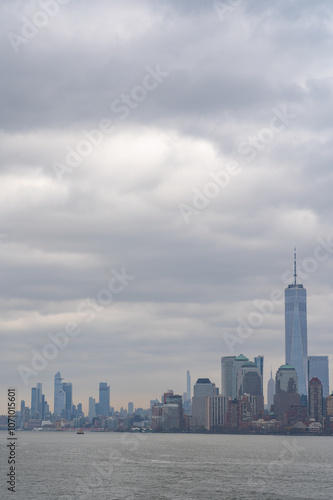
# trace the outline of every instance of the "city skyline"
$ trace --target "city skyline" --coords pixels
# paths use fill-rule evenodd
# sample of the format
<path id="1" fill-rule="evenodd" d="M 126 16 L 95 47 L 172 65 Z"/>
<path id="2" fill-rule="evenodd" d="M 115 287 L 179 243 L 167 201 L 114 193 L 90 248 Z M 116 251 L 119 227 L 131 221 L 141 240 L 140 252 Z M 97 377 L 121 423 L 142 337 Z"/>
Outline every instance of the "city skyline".
<path id="1" fill-rule="evenodd" d="M 308 293 L 308 351 L 312 356 L 327 354 L 333 362 L 329 316 L 333 299 L 333 253 L 331 143 L 330 4 L 326 1 L 293 3 L 233 2 L 223 15 L 214 2 L 99 1 L 98 6 L 85 0 L 62 4 L 53 18 L 41 12 L 38 2 L 1 2 L 3 41 L 0 51 L 3 70 L 1 101 L 1 213 L 0 224 L 1 292 L 0 309 L 1 355 L 0 371 L 1 391 L 12 385 L 18 388 L 20 398 L 30 401 L 30 388 L 41 382 L 45 394 L 52 394 L 54 374 L 58 371 L 73 384 L 73 399 L 83 401 L 86 393 L 98 399 L 95 386 L 106 379 L 117 407 L 135 401 L 144 406 L 153 393 L 157 398 L 166 380 L 178 393 L 184 393 L 184 370 L 189 369 L 195 378 L 206 377 L 220 385 L 220 357 L 245 352 L 251 360 L 260 353 L 265 354 L 264 388 L 272 371 L 285 362 L 283 291 L 292 281 L 292 248 L 298 247 L 298 276 Z M 32 368 L 33 358 L 50 346 L 25 386 L 17 367 Z M 33 28 L 34 36 L 12 39 L 29 30 L 25 23 L 46 18 L 48 24 Z M 232 336 L 228 345 L 223 335 Z"/>
<path id="2" fill-rule="evenodd" d="M 297 284 L 297 274 L 296 247 L 294 251 L 293 274 L 293 283 L 285 289 L 285 302 L 284 306 L 285 322 L 284 340 L 285 344 L 285 362 L 295 368 L 298 360 L 297 356 L 297 348 L 294 352 L 294 356 L 296 360 L 295 364 L 291 363 L 291 341 L 293 332 L 290 325 L 294 325 L 295 312 L 297 309 L 297 325 L 301 324 L 300 317 L 303 313 L 302 321 L 305 329 L 306 348 L 304 352 L 307 352 L 307 324 L 306 291 L 302 284 Z M 250 360 L 241 354 L 238 357 L 229 355 L 221 357 L 220 373 L 218 379 L 210 376 L 215 384 L 215 380 L 220 382 L 215 386 L 219 388 L 221 394 L 228 396 L 236 397 L 239 388 L 229 386 L 233 375 L 233 362 L 238 360 L 239 368 L 244 361 Z M 321 375 L 323 385 L 326 397 L 328 394 L 328 387 L 330 383 L 329 372 L 329 356 L 315 355 L 305 357 L 305 368 L 306 386 L 309 375 L 312 378 Z M 60 372 L 57 372 L 55 376 L 54 401 L 54 408 L 56 408 L 56 386 L 58 386 L 58 396 L 61 400 L 59 408 L 65 405 L 68 412 L 68 405 L 64 389 L 64 385 L 70 385 L 70 397 L 72 402 L 72 383 L 61 383 Z M 267 385 L 271 377 L 266 380 L 263 372 L 267 373 L 267 368 L 264 362 L 264 356 L 258 354 L 253 356 L 254 361 L 261 374 L 262 390 L 266 405 L 268 400 Z M 125 395 L 120 395 L 116 388 L 116 393 L 118 396 L 114 401 L 114 405 L 125 408 L 129 401 L 138 399 L 139 403 L 136 407 L 145 407 L 144 400 L 141 393 L 139 396 L 129 392 L 128 402 Z M 187 395 L 192 389 L 190 382 L 191 378 L 189 369 L 187 370 L 186 381 L 183 388 L 178 380 L 176 393 Z M 89 400 L 94 396 L 81 393 L 81 403 L 86 414 L 89 414 Z M 93 392 L 97 403 L 101 398 L 101 386 L 108 388 L 109 394 L 109 402 L 112 395 L 109 387 L 106 382 L 99 382 L 99 389 L 98 393 Z M 301 307 L 298 304 L 299 298 L 289 294 L 295 289 L 299 294 L 299 290 L 303 294 L 302 299 L 305 306 Z M 146 397 L 150 399 L 155 396 L 147 390 Z M 301 338 L 301 327 L 295 336 L 300 340 Z M 231 360 L 231 370 L 228 375 L 228 366 Z M 299 341 L 298 349 L 302 349 L 302 343 Z M 298 382 L 299 392 L 304 394 Z M 167 390 L 164 388 L 160 388 L 160 391 Z M 307 388 L 305 394 L 309 394 Z M 291 308 L 288 304 L 293 304 Z M 45 385 L 47 385 L 47 381 L 44 381 Z M 37 382 L 37 386 L 42 384 Z M 225 384 L 229 384 L 228 389 Z M 280 366 L 284 365 L 283 361 Z M 23 396 L 21 399 L 26 400 Z M 302 308 L 302 312 L 298 311 Z M 223 359 L 225 362 L 223 366 Z M 270 371 L 272 371 L 272 364 Z"/>

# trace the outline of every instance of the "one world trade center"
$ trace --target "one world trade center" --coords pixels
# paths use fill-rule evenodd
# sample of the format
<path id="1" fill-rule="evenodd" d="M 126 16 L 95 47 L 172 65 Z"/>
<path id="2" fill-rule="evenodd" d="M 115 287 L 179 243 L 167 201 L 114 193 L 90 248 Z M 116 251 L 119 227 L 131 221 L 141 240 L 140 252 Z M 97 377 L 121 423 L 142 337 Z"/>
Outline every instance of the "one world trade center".
<path id="1" fill-rule="evenodd" d="M 297 283 L 296 260 L 296 250 L 295 248 L 294 259 L 294 282 L 285 289 L 285 345 L 286 363 L 293 366 L 297 372 L 298 382 L 298 393 L 302 395 L 307 395 L 307 361 L 308 357 L 307 346 L 307 319 L 306 296 L 306 290 L 303 285 Z"/>

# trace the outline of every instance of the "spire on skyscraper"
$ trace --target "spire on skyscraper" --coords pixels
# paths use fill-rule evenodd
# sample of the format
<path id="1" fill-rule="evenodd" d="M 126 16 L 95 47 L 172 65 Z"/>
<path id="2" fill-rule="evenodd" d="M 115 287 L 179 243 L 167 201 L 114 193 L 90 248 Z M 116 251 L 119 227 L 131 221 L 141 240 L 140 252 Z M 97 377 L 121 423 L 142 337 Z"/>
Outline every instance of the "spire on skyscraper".
<path id="1" fill-rule="evenodd" d="M 296 262 L 296 246 L 294 249 L 294 284 L 296 287 L 297 277 Z"/>

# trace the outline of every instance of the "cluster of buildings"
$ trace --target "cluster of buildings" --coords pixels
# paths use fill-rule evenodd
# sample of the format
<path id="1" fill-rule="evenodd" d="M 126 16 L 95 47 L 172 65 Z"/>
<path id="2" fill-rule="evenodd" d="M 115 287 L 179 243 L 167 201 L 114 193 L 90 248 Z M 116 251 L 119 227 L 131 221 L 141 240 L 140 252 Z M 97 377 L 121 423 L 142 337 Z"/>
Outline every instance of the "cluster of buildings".
<path id="1" fill-rule="evenodd" d="M 122 409 L 116 413 L 110 405 L 110 388 L 105 381 L 99 383 L 99 402 L 92 397 L 89 398 L 89 411 L 86 417 L 82 410 L 82 404 L 73 405 L 72 383 L 62 381 L 60 371 L 56 373 L 54 383 L 54 411 L 51 415 L 48 403 L 42 393 L 42 384 L 38 383 L 31 391 L 31 408 L 26 407 L 24 401 L 21 402 L 21 411 L 17 413 L 17 425 L 24 429 L 49 427 L 59 429 L 82 426 L 115 431 L 122 430 L 145 429 L 162 432 L 204 432 L 278 432 L 287 428 L 289 432 L 298 432 L 333 433 L 333 393 L 329 396 L 329 356 L 308 356 L 306 291 L 302 284 L 297 283 L 296 258 L 295 252 L 294 263 L 294 281 L 285 289 L 285 364 L 278 369 L 274 380 L 272 374 L 267 386 L 267 402 L 264 406 L 263 379 L 264 356 L 259 355 L 252 361 L 242 354 L 235 356 L 225 356 L 221 358 L 221 391 L 207 378 L 199 378 L 193 387 L 193 397 L 191 397 L 191 376 L 188 370 L 186 392 L 182 395 L 177 395 L 170 389 L 162 395 L 161 400 L 151 400 L 149 409 L 135 408 L 133 402 L 129 402 L 127 410 Z"/>

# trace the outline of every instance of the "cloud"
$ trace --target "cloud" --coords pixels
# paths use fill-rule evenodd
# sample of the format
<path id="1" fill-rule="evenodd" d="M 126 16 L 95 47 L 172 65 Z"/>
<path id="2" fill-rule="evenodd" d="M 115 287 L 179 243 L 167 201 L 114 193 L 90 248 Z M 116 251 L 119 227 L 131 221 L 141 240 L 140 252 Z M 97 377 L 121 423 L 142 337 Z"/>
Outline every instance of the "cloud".
<path id="1" fill-rule="evenodd" d="M 313 255 L 319 237 L 326 239 L 332 234 L 331 199 L 332 188 L 331 159 L 331 91 L 332 16 L 329 2 L 297 1 L 288 6 L 280 0 L 273 6 L 263 1 L 240 2 L 221 17 L 212 2 L 152 1 L 69 2 L 14 51 L 7 33 L 21 33 L 25 22 L 34 22 L 41 2 L 2 2 L 0 30 L 5 41 L 0 50 L 2 63 L 0 136 L 1 166 L 0 234 L 1 280 L 1 322 L 2 362 L 0 370 L 3 384 L 20 383 L 16 365 L 31 362 L 31 349 L 41 350 L 49 340 L 48 333 L 61 331 L 69 321 L 76 321 L 83 329 L 30 383 L 42 382 L 52 408 L 53 375 L 59 370 L 74 386 L 75 402 L 87 403 L 89 395 L 97 397 L 98 382 L 108 379 L 115 408 L 130 400 L 143 407 L 169 387 L 183 393 L 187 368 L 192 371 L 192 380 L 207 375 L 220 386 L 220 357 L 229 353 L 222 334 L 236 331 L 239 317 L 248 317 L 258 300 L 268 300 L 273 289 L 285 287 L 281 276 L 292 267 L 293 247 L 297 246 L 300 264 Z M 331 275 L 333 267 L 331 256 L 303 280 L 308 292 L 310 354 L 332 354 L 329 339 L 329 313 L 332 296 Z M 247 355 L 265 354 L 265 378 L 284 361 L 284 317 L 281 303 L 238 349 Z M 112 271 L 124 269 L 136 278 L 88 325 L 76 309 L 87 299 L 94 300 L 108 285 Z M 231 162 L 241 170 L 194 212 L 187 225 L 179 208 L 182 204 L 194 208 L 194 197 L 205 197 L 214 176 L 226 171 Z M 29 406 L 29 387 L 21 392 Z M 112 121 L 106 132 L 100 124 Z M 55 163 L 65 170 L 56 174 Z"/>

